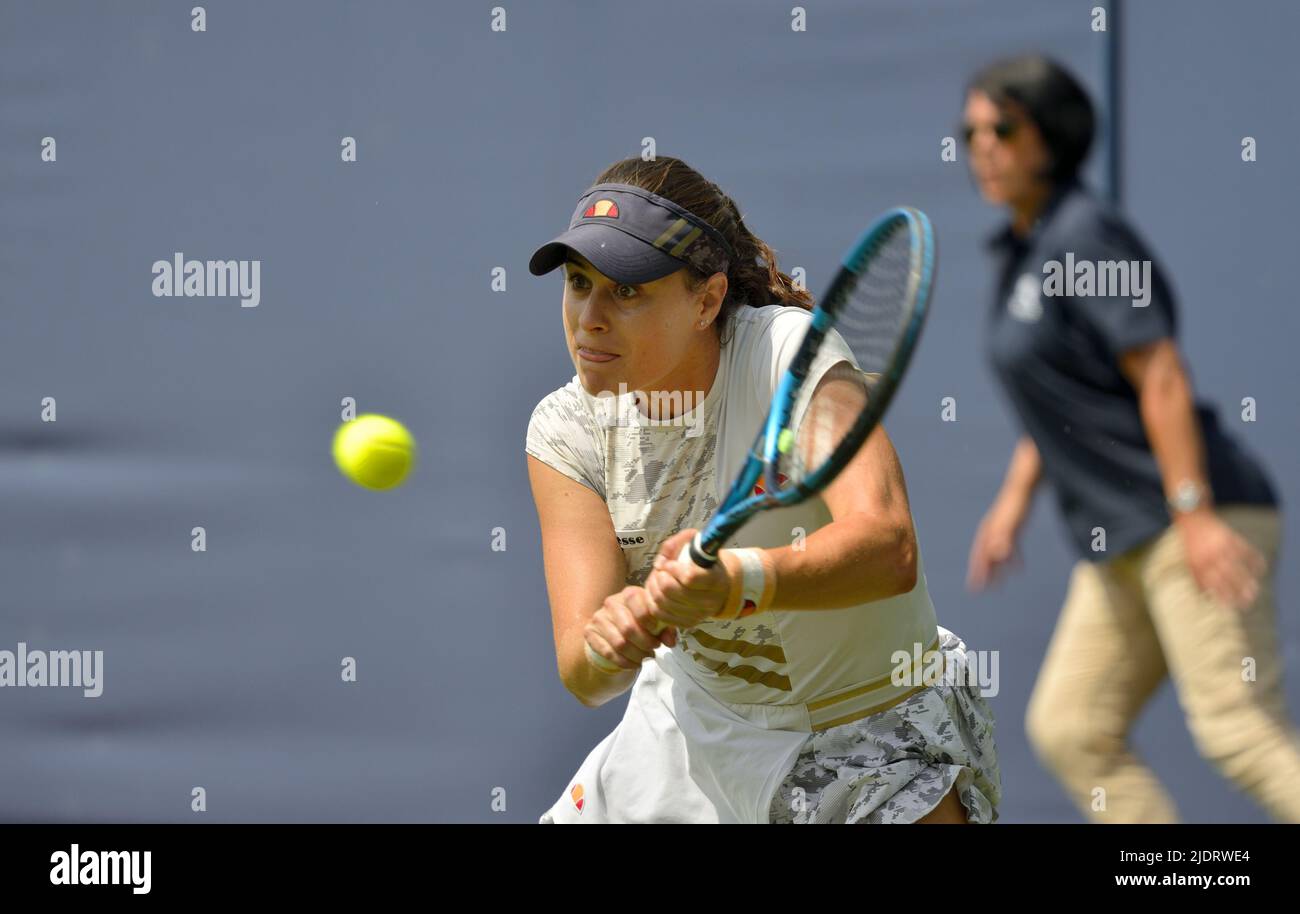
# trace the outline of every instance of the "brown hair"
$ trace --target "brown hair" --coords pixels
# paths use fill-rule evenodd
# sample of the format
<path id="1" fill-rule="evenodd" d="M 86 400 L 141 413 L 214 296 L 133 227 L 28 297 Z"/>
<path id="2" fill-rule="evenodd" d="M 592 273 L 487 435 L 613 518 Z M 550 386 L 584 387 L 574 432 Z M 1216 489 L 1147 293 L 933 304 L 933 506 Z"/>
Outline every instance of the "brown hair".
<path id="1" fill-rule="evenodd" d="M 813 297 L 805 290 L 797 289 L 789 276 L 777 269 L 774 250 L 750 231 L 734 201 L 718 187 L 680 159 L 660 156 L 650 162 L 637 157 L 621 160 L 606 168 L 593 183 L 621 183 L 639 187 L 672 201 L 713 226 L 732 246 L 739 256 L 727 269 L 728 290 L 715 324 L 721 336 L 737 307 L 759 307 L 776 304 L 813 309 Z M 702 272 L 686 264 L 688 288 L 698 290 L 709 277 Z"/>

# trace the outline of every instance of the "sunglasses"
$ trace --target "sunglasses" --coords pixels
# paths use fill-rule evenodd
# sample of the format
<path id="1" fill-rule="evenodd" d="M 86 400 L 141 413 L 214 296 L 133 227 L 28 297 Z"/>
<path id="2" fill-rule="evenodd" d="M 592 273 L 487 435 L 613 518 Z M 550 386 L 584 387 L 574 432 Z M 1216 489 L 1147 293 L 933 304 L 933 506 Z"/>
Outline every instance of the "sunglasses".
<path id="1" fill-rule="evenodd" d="M 999 120 L 992 126 L 992 130 L 998 141 L 1005 142 L 1014 136 L 1020 125 L 1018 121 L 1007 118 Z M 970 124 L 964 124 L 962 130 L 963 139 L 966 145 L 970 145 L 976 133 L 976 127 Z"/>

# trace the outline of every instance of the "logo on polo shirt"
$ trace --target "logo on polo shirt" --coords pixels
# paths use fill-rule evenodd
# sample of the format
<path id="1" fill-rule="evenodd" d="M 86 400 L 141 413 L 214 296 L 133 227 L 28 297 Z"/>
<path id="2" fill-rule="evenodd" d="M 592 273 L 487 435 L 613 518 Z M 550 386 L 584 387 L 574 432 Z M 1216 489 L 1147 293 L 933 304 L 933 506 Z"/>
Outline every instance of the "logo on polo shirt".
<path id="1" fill-rule="evenodd" d="M 619 218 L 619 210 L 617 205 L 613 200 L 607 199 L 601 199 L 589 206 L 583 213 L 583 218 L 601 217 L 614 218 Z"/>
<path id="2" fill-rule="evenodd" d="M 584 806 L 584 792 L 582 784 L 580 783 L 574 785 L 571 791 L 571 799 L 580 815 Z"/>
<path id="3" fill-rule="evenodd" d="M 1019 277 L 1007 302 L 1007 311 L 1013 318 L 1025 322 L 1036 322 L 1041 318 L 1043 311 L 1041 299 L 1041 286 L 1037 277 L 1027 273 Z"/>

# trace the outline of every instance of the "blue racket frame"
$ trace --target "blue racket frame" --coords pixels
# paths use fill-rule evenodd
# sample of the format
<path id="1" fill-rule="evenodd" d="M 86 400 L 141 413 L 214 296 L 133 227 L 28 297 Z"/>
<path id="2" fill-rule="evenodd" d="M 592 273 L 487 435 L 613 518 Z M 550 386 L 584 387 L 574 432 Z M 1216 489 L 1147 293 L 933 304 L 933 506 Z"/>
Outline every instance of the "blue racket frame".
<path id="1" fill-rule="evenodd" d="M 721 545 L 752 515 L 767 508 L 796 504 L 819 492 L 846 466 L 883 415 L 902 378 L 926 318 L 935 275 L 935 245 L 931 223 L 924 213 L 912 207 L 897 207 L 886 212 L 864 232 L 846 254 L 828 290 L 813 311 L 811 323 L 792 362 L 780 380 L 771 407 L 740 472 L 719 509 L 690 544 L 691 559 L 705 568 L 716 564 Z M 782 433 L 788 429 L 791 413 L 814 358 L 828 330 L 833 328 L 842 305 L 868 268 L 877 245 L 901 226 L 909 233 L 914 268 L 907 293 L 912 303 L 894 357 L 872 389 L 868 404 L 830 456 L 808 476 L 784 490 L 776 483 Z M 761 482 L 765 492 L 755 495 L 752 489 Z"/>

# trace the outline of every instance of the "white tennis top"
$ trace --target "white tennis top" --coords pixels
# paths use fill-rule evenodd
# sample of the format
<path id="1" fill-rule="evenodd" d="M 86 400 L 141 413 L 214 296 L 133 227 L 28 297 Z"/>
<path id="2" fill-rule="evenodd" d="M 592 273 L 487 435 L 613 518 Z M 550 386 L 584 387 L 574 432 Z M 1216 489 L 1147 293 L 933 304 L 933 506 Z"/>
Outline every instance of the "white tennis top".
<path id="1" fill-rule="evenodd" d="M 746 787 L 735 771 L 718 785 L 726 796 L 707 799 L 721 821 L 763 821 L 766 799 L 809 732 L 853 721 L 892 705 L 915 690 L 918 679 L 898 681 L 896 650 L 920 653 L 938 647 L 938 628 L 918 550 L 918 582 L 908 594 L 842 609 L 767 612 L 736 620 L 707 622 L 680 634 L 676 648 L 661 647 L 645 665 L 631 694 L 628 713 L 647 726 L 646 700 L 669 705 L 654 710 L 680 726 L 673 738 L 685 741 L 660 764 L 713 767 L 709 780 L 741 752 L 753 783 Z M 627 564 L 627 584 L 642 585 L 662 542 L 680 529 L 704 527 L 739 471 L 765 417 L 779 379 L 792 360 L 812 316 L 804 308 L 777 306 L 736 309 L 714 382 L 704 398 L 676 420 L 650 421 L 635 408 L 631 395 L 596 397 L 584 390 L 577 377 L 543 398 L 531 415 L 526 442 L 527 453 L 598 493 L 606 503 Z M 788 546 L 833 520 L 820 496 L 798 505 L 759 512 L 726 545 L 770 548 Z M 810 393 L 823 372 L 842 359 L 857 365 L 849 348 L 833 331 L 811 369 Z M 662 809 L 643 807 L 608 816 L 609 820 L 662 821 Z M 595 818 L 601 789 L 588 783 L 583 820 Z M 671 802 L 692 821 L 710 820 L 701 810 L 688 811 L 678 788 Z M 692 724 L 672 708 L 693 703 Z M 628 764 L 644 768 L 648 758 L 628 755 Z M 718 717 L 701 732 L 690 733 L 709 716 Z M 746 754 L 742 732 L 758 741 Z M 808 394 L 796 406 L 796 417 L 806 405 Z M 630 743 L 624 750 L 649 751 Z M 653 729 L 662 743 L 663 728 Z"/>

